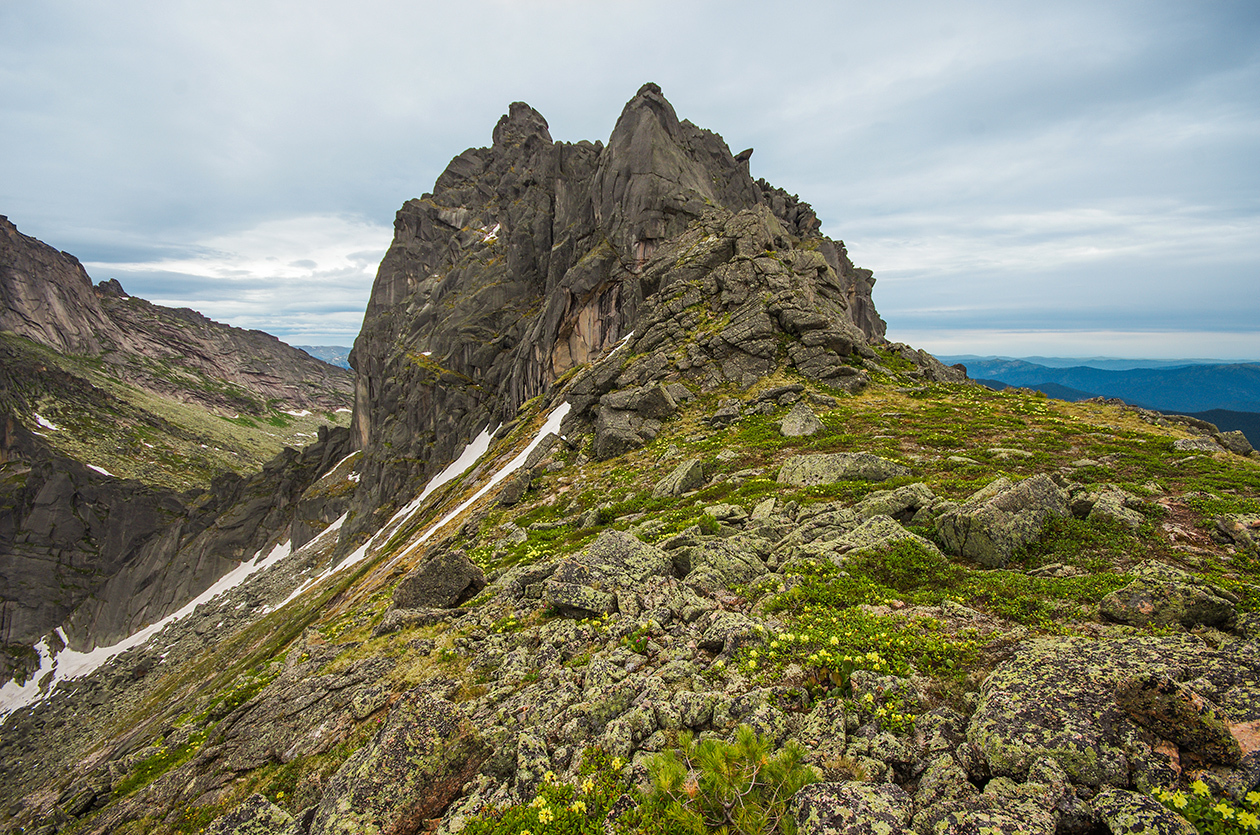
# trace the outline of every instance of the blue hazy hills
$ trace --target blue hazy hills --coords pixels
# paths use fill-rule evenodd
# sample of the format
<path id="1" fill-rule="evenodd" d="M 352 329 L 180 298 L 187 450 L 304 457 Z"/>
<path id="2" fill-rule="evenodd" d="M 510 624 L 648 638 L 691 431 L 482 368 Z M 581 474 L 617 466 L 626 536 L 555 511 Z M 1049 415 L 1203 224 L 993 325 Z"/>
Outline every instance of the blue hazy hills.
<path id="1" fill-rule="evenodd" d="M 1223 430 L 1241 429 L 1254 445 L 1260 446 L 1260 363 L 1235 363 L 1207 360 L 1125 360 L 1106 358 L 1091 359 L 982 357 L 966 355 L 938 357 L 945 363 L 963 363 L 970 378 L 980 381 L 1039 390 L 1054 398 L 1076 401 L 1098 396 L 1121 399 L 1130 404 L 1166 412 L 1192 415 L 1214 423 Z"/>

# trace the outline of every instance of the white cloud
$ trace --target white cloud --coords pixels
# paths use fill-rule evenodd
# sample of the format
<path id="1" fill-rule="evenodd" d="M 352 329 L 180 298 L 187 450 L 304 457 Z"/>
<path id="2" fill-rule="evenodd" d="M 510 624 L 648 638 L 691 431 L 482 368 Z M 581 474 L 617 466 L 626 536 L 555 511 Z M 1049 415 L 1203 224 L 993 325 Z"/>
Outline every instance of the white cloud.
<path id="1" fill-rule="evenodd" d="M 95 279 L 118 278 L 128 291 L 164 306 L 193 307 L 211 318 L 238 326 L 263 330 L 292 343 L 350 344 L 359 328 L 377 266 L 392 239 L 392 229 L 362 219 L 323 215 L 310 215 L 263 222 L 247 229 L 192 242 L 186 254 L 139 261 L 88 262 L 84 264 Z"/>

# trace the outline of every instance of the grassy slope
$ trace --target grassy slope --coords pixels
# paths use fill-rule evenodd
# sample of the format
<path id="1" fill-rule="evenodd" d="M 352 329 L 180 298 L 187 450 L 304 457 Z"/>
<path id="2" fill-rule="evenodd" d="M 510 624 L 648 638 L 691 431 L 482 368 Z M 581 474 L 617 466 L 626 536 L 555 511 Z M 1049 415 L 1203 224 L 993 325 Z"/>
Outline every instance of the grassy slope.
<path id="1" fill-rule="evenodd" d="M 747 397 L 788 378 L 768 379 L 750 393 L 722 390 L 700 394 L 649 446 L 609 462 L 582 461 L 579 451 L 565 449 L 556 457 L 567 465 L 538 479 L 517 507 L 482 506 L 477 557 L 489 571 L 578 549 L 606 527 L 627 528 L 654 542 L 692 525 L 715 526 L 705 507 L 728 501 L 748 507 L 767 496 L 804 505 L 830 501 L 854 502 L 876 489 L 922 480 L 938 495 L 959 501 L 1000 474 L 1016 478 L 1069 468 L 1072 479 L 1089 484 L 1113 483 L 1148 499 L 1146 524 L 1136 533 L 1108 524 L 1074 520 L 1058 523 L 1005 570 L 987 571 L 957 560 L 941 564 L 912 551 L 857 562 L 846 581 L 824 566 L 801 574 L 799 595 L 777 594 L 774 586 L 731 591 L 733 600 L 758 600 L 814 643 L 738 660 L 746 684 L 775 679 L 787 663 L 806 663 L 805 652 L 833 635 L 876 651 L 894 672 L 915 669 L 938 680 L 940 699 L 954 701 L 975 688 L 1015 639 L 1039 632 L 1101 634 L 1095 604 L 1137 562 L 1155 557 L 1201 573 L 1242 593 L 1244 610 L 1260 609 L 1260 564 L 1255 553 L 1222 548 L 1207 535 L 1216 514 L 1260 511 L 1260 463 L 1231 456 L 1193 457 L 1172 450 L 1176 432 L 1143 423 L 1134 415 L 1106 405 L 1064 403 L 1020 392 L 993 392 L 974 385 L 914 385 L 890 373 L 856 397 L 810 388 L 838 398 L 834 408 L 815 407 L 827 430 L 815 438 L 783 438 L 775 426 L 785 407 L 715 430 L 702 421 L 727 396 Z M 440 624 L 373 639 L 370 632 L 389 603 L 389 592 L 403 572 L 421 560 L 426 548 L 392 566 L 409 537 L 405 533 L 347 577 L 206 651 L 203 657 L 166 675 L 147 703 L 121 719 L 117 728 L 130 728 L 158 713 L 178 717 L 190 729 L 191 749 L 172 756 L 166 749 L 135 765 L 128 791 L 190 756 L 222 712 L 214 705 L 237 702 L 275 672 L 307 624 L 341 649 L 330 670 L 376 654 L 407 656 L 414 641 L 429 638 L 446 650 L 402 663 L 389 678 L 397 689 L 436 675 L 462 679 L 461 699 L 485 693 L 486 681 L 468 669 L 455 648 L 464 628 Z M 868 451 L 909 464 L 914 476 L 879 486 L 856 482 L 789 490 L 773 481 L 779 463 L 791 453 Z M 151 831 L 192 831 L 254 790 L 296 810 L 293 787 L 315 775 L 329 776 L 371 728 L 366 725 L 329 753 L 243 774 L 220 806 L 188 811 L 185 824 L 157 825 Z M 895 599 L 913 603 L 960 601 L 1006 627 L 986 635 L 957 633 L 856 608 L 855 602 L 889 603 Z M 652 485 L 679 459 L 703 456 L 715 477 L 703 490 L 675 499 L 651 499 Z M 484 595 L 476 601 L 484 631 L 529 631 L 553 617 L 542 609 L 523 613 Z M 1078 577 L 1036 578 L 1025 572 L 1054 562 L 1074 566 Z M 513 545 L 494 544 L 508 521 L 526 528 L 527 540 Z M 435 495 L 437 502 L 456 501 L 476 487 L 453 483 Z M 503 444 L 522 446 L 538 419 L 525 421 Z M 894 732 L 914 721 L 886 705 Z M 601 508 L 595 527 L 580 527 L 577 522 L 586 511 Z M 632 630 L 616 616 L 603 629 Z M 431 502 L 426 518 L 446 512 Z M 448 537 L 468 516 L 447 527 Z"/>
<path id="2" fill-rule="evenodd" d="M 243 474 L 256 471 L 286 446 L 300 447 L 314 440 L 320 425 L 349 425 L 350 412 L 325 412 L 298 417 L 284 413 L 284 404 L 260 404 L 260 415 L 219 415 L 200 405 L 160 396 L 123 381 L 115 367 L 95 358 L 69 356 L 6 332 L 0 338 L 7 355 L 7 374 L 12 378 L 5 394 L 18 419 L 33 431 L 41 433 L 59 452 L 119 476 L 179 490 L 206 486 L 214 474 L 227 469 Z M 185 369 L 165 368 L 151 362 L 152 370 L 165 373 L 184 387 L 228 388 L 222 381 L 196 378 Z M 53 431 L 39 425 L 33 415 L 37 412 L 60 429 Z M 242 390 L 241 398 L 256 399 Z"/>

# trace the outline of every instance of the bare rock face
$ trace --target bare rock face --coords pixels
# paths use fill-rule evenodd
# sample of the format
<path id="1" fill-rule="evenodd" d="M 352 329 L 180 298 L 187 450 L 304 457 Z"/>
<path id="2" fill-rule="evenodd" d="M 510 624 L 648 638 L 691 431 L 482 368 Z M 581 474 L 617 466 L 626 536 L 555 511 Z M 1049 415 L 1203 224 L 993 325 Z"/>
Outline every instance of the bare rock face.
<path id="1" fill-rule="evenodd" d="M 545 391 L 570 369 L 596 360 L 631 334 L 635 352 L 659 351 L 655 366 L 624 382 L 615 368 L 588 386 L 591 399 L 574 409 L 574 420 L 603 423 L 601 454 L 609 458 L 651 440 L 658 403 L 594 404 L 612 390 L 654 385 L 670 369 L 702 382 L 757 380 L 780 357 L 782 336 L 789 336 L 788 360 L 810 376 L 835 381 L 858 373 L 843 358 L 870 340 L 883 340 L 884 326 L 870 301 L 871 273 L 853 268 L 841 243 L 819 236 L 817 218 L 806 203 L 749 175 L 749 153 L 734 157 L 720 136 L 680 120 L 656 84 L 646 84 L 626 106 L 607 143 L 553 143 L 544 117 L 524 103 L 514 103 L 494 130 L 492 147 L 469 149 L 453 159 L 430 193 L 405 203 L 395 220 L 395 238 L 378 271 L 363 327 L 350 358 L 356 373 L 354 428 L 365 455 L 362 483 L 342 547 L 376 525 L 394 504 L 444 467 L 484 427 L 510 419 L 520 404 Z M 729 322 L 703 345 L 683 347 L 698 300 Z M 691 353 L 667 357 L 669 349 Z"/>
<path id="2" fill-rule="evenodd" d="M 103 475 L 54 451 L 9 414 L 0 412 L 0 544 L 5 560 L 0 579 L 0 644 L 29 646 L 63 622 L 72 647 L 79 650 L 112 643 L 180 608 L 229 570 L 278 538 L 284 539 L 295 518 L 297 502 L 317 479 L 350 451 L 350 432 L 344 428 L 322 431 L 318 440 L 301 453 L 288 448 L 250 478 L 224 472 L 205 492 L 179 494 Z"/>
<path id="3" fill-rule="evenodd" d="M 105 315 L 98 301 L 88 274 L 76 258 L 21 233 L 7 217 L 0 216 L 0 330 L 8 330 L 66 353 L 96 355 L 107 345 L 122 338 L 121 330 Z"/>

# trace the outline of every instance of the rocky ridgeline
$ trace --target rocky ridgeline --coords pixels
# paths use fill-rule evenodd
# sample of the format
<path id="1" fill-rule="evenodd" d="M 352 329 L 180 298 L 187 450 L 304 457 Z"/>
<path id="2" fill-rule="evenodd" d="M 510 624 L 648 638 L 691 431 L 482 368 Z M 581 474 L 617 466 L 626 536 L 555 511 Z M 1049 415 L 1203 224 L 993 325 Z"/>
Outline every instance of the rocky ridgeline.
<path id="1" fill-rule="evenodd" d="M 1056 404 L 1026 392 L 989 393 L 921 351 L 888 342 L 870 300 L 871 274 L 854 267 L 805 203 L 748 175 L 749 151 L 733 156 L 718 136 L 679 120 L 653 84 L 628 103 L 608 143 L 552 143 L 542 116 L 518 102 L 495 128 L 493 146 L 457 156 L 430 194 L 403 206 L 352 357 L 357 379 L 353 438 L 329 433 L 284 470 L 258 476 L 233 512 L 207 515 L 221 531 L 307 544 L 142 645 L 0 726 L 0 817 L 12 832 L 410 833 L 471 831 L 508 809 L 535 835 L 549 831 L 548 793 L 584 784 L 593 757 L 620 813 L 634 814 L 659 755 L 677 750 L 683 732 L 725 741 L 746 725 L 775 749 L 798 743 L 816 780 L 791 796 L 787 813 L 803 834 L 1193 832 L 1152 790 L 1191 790 L 1242 810 L 1260 781 L 1260 466 L 1238 439 L 1103 404 Z M 421 488 L 484 429 L 493 433 L 488 453 L 420 501 Z M 584 821 L 616 833 L 618 816 Z M 287 472 L 289 489 L 265 490 Z"/>
<path id="2" fill-rule="evenodd" d="M 273 400 L 293 409 L 334 409 L 346 405 L 352 384 L 349 375 L 261 332 L 235 328 L 215 322 L 191 310 L 167 308 L 127 295 L 117 280 L 104 281 L 94 287 L 85 269 L 75 257 L 19 232 L 7 218 L 0 215 L 0 331 L 8 331 L 65 354 L 100 358 L 124 380 L 157 394 L 230 411 L 256 413 Z M 218 385 L 199 385 L 199 380 L 216 381 Z M 183 373 L 160 373 L 167 367 Z"/>
<path id="3" fill-rule="evenodd" d="M 872 273 L 852 266 L 842 243 L 821 236 L 811 207 L 749 175 L 749 150 L 734 157 L 719 136 L 679 119 L 656 85 L 648 84 L 626 105 L 607 143 L 555 143 L 541 114 L 517 102 L 495 127 L 493 146 L 460 153 L 437 180 L 433 193 L 408 201 L 396 215 L 394 242 L 382 262 L 350 363 L 356 368 L 355 428 L 365 455 L 364 481 L 343 538 L 347 549 L 438 471 L 482 428 L 511 420 L 522 403 L 549 390 L 558 379 L 628 338 L 630 350 L 650 357 L 632 372 L 643 384 L 676 373 L 707 384 L 729 380 L 747 386 L 791 351 L 788 361 L 820 379 L 849 374 L 848 357 L 885 333 L 871 299 Z M 620 436 L 650 437 L 653 418 L 608 411 L 605 421 L 617 421 Z M 593 381 L 592 397 L 612 385 L 612 379 Z"/>
<path id="4" fill-rule="evenodd" d="M 872 361 L 869 383 L 858 397 L 814 383 L 759 384 L 746 394 L 679 390 L 674 412 L 660 417 L 666 448 L 634 449 L 604 464 L 594 456 L 599 431 L 543 441 L 519 474 L 403 565 L 394 558 L 423 527 L 399 518 L 380 538 L 363 570 L 312 600 L 256 620 L 253 612 L 335 558 L 331 536 L 183 622 L 164 637 L 6 726 L 6 782 L 57 747 L 39 742 L 54 727 L 65 733 L 67 762 L 83 757 L 85 739 L 102 740 L 83 772 L 63 777 L 30 821 L 54 832 L 77 821 L 77 832 L 178 831 L 190 809 L 218 819 L 209 832 L 459 831 L 486 809 L 531 802 L 547 777 L 577 783 L 584 752 L 593 745 L 624 762 L 622 780 L 642 783 L 655 753 L 670 750 L 681 730 L 721 739 L 746 724 L 777 746 L 798 741 L 820 781 L 801 790 L 790 807 L 803 832 L 1190 832 L 1148 790 L 1201 779 L 1217 797 L 1241 799 L 1260 781 L 1260 626 L 1256 590 L 1154 559 L 1131 564 L 1092 603 L 1064 608 L 1049 631 L 946 597 L 932 604 L 876 599 L 854 608 L 894 640 L 932 634 L 938 642 L 981 647 L 960 690 L 931 668 L 857 664 L 839 689 L 804 655 L 775 663 L 776 647 L 802 625 L 774 602 L 814 584 L 823 565 L 860 573 L 870 556 L 910 542 L 934 569 L 984 575 L 969 566 L 1001 568 L 1039 542 L 1055 519 L 1136 535 L 1157 519 L 1170 507 L 1185 496 L 1131 490 L 1097 474 L 1121 471 L 1124 456 L 1073 460 L 1028 475 L 1029 450 L 996 444 L 982 453 L 1012 471 L 955 500 L 919 476 L 935 466 L 983 467 L 936 457 L 795 449 L 794 444 L 835 435 L 834 410 L 870 399 L 909 408 L 925 395 L 918 368 L 899 375 Z M 635 474 L 638 493 L 693 520 L 596 502 L 529 522 L 561 492 L 608 479 L 612 467 Z M 1234 540 L 1213 528 L 1171 553 L 1198 564 L 1256 551 L 1248 537 L 1260 517 L 1233 514 Z M 732 435 L 757 421 L 769 427 L 781 452 L 760 466 L 745 467 Z M 1197 461 L 1257 486 L 1255 463 L 1217 447 Z M 610 364 L 630 369 L 644 354 L 597 361 L 553 397 L 573 401 Z M 554 530 L 591 533 L 513 566 L 507 557 Z M 483 481 L 498 464 L 487 464 L 417 515 L 429 519 Z M 1161 441 L 1174 470 L 1195 467 L 1188 439 Z M 127 783 L 173 750 L 187 753 L 138 790 Z M 757 500 L 705 503 L 703 495 L 759 484 Z M 1088 577 L 1077 565 L 1052 563 L 1029 570 L 1029 577 Z M 1122 418 L 1119 409 L 1102 409 L 1078 430 L 1084 436 Z M 717 455 L 688 455 L 686 439 L 723 438 Z M 810 499 L 835 484 L 856 487 L 859 500 Z M 935 397 L 974 397 L 965 384 L 934 387 Z M 487 460 L 501 464 L 515 448 L 507 436 Z M 1019 393 L 989 396 L 995 405 L 1031 400 Z M 173 687 L 182 696 L 155 704 L 144 699 Z M 221 682 L 211 669 L 241 667 Z M 517 435 L 537 424 L 523 413 Z"/>

